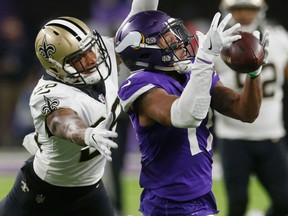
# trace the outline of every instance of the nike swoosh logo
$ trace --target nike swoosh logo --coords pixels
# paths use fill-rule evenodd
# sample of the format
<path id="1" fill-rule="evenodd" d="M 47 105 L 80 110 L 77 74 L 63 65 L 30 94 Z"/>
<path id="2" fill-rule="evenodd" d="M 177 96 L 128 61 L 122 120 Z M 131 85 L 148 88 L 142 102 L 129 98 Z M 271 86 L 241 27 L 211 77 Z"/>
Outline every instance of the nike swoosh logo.
<path id="1" fill-rule="evenodd" d="M 131 83 L 131 81 L 129 79 L 128 82 L 121 87 L 121 89 L 130 85 Z"/>
<path id="2" fill-rule="evenodd" d="M 208 49 L 208 50 L 212 50 L 212 42 L 210 37 L 210 45 Z"/>

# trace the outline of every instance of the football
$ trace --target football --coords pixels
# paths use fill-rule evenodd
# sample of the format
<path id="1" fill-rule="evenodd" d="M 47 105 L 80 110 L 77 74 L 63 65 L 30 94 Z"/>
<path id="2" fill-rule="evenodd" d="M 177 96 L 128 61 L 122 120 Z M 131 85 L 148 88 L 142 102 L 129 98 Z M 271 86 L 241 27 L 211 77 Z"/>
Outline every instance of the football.
<path id="1" fill-rule="evenodd" d="M 237 72 L 242 73 L 247 73 L 252 72 L 258 69 L 264 63 L 265 51 L 263 46 L 260 42 L 253 34 L 246 32 L 240 32 L 240 33 L 242 37 L 241 39 L 234 42 L 229 45 L 224 47 L 221 51 L 221 57 L 226 64 L 232 69 Z"/>

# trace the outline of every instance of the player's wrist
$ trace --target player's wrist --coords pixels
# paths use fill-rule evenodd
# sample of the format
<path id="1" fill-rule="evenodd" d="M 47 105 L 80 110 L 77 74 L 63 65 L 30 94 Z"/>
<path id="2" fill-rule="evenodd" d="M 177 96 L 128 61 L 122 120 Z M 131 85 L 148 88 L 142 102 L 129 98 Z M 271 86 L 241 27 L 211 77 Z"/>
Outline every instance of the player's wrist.
<path id="1" fill-rule="evenodd" d="M 248 76 L 252 79 L 254 79 L 259 76 L 262 70 L 262 65 L 260 68 L 253 72 L 247 73 Z"/>
<path id="2" fill-rule="evenodd" d="M 85 131 L 84 138 L 84 142 L 86 145 L 94 147 L 95 146 L 91 145 L 91 142 L 93 145 L 93 141 L 92 143 L 91 141 L 91 140 L 93 133 L 93 129 L 95 128 L 92 128 L 88 127 Z"/>
<path id="3" fill-rule="evenodd" d="M 206 52 L 202 49 L 198 49 L 197 56 L 196 54 L 196 59 L 200 60 L 200 61 L 208 64 L 212 64 L 217 56 L 218 55 L 211 54 Z"/>

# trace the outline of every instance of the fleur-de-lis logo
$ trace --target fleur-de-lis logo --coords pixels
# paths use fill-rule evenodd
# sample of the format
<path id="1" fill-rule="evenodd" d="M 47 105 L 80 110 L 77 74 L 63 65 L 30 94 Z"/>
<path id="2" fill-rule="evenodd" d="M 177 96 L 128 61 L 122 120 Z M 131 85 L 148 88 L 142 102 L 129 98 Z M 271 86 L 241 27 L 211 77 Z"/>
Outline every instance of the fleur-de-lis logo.
<path id="1" fill-rule="evenodd" d="M 57 109 L 57 107 L 59 104 L 60 103 L 59 100 L 55 99 L 56 100 L 52 100 L 44 96 L 45 105 L 42 106 L 42 114 L 45 115 L 46 115 Z"/>
<path id="2" fill-rule="evenodd" d="M 51 44 L 47 44 L 46 36 L 44 36 L 44 38 L 41 45 L 40 45 L 38 49 L 39 53 L 43 56 L 44 60 L 47 61 L 48 61 L 50 57 L 51 58 L 53 59 L 52 53 L 53 54 L 54 54 L 56 50 L 55 46 Z"/>
<path id="3" fill-rule="evenodd" d="M 21 188 L 23 192 L 29 192 L 29 189 L 26 182 L 22 181 L 21 182 Z"/>

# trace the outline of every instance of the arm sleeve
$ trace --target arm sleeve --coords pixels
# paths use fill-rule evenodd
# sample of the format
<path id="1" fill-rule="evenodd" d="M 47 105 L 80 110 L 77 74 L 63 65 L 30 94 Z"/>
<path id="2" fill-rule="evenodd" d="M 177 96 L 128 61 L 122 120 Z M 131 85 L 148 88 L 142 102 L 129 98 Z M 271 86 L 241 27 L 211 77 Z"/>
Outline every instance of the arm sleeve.
<path id="1" fill-rule="evenodd" d="M 209 110 L 211 99 L 210 90 L 212 82 L 213 63 L 197 58 L 191 67 L 192 71 L 190 79 L 180 97 L 173 102 L 171 109 L 171 121 L 173 126 L 181 128 L 185 128 L 198 127 L 206 116 Z"/>
<path id="2" fill-rule="evenodd" d="M 158 6 L 159 0 L 133 0 L 130 13 L 129 13 L 128 17 L 142 11 L 151 10 L 157 10 Z"/>
<path id="3" fill-rule="evenodd" d="M 142 11 L 153 10 L 157 10 L 158 6 L 159 0 L 133 0 L 131 7 L 131 9 L 128 15 L 124 21 L 122 23 L 126 22 L 127 19 L 131 16 L 137 13 Z"/>

